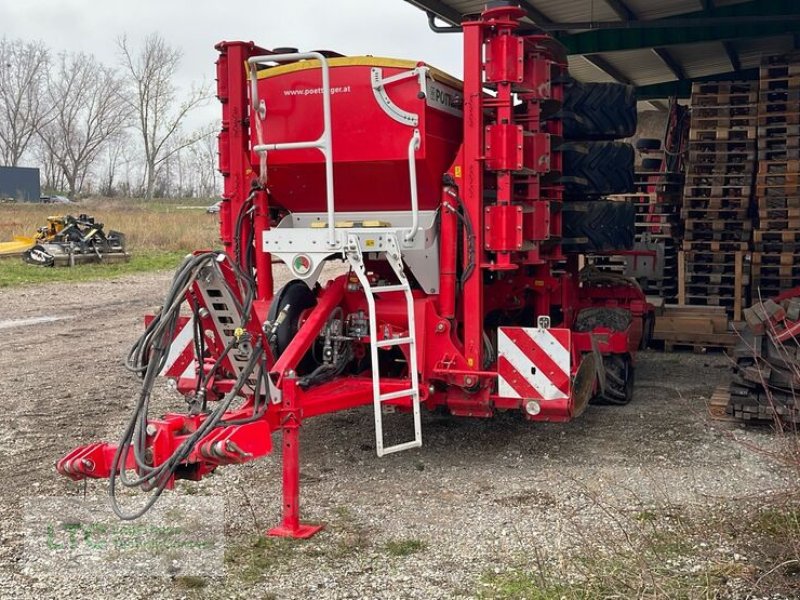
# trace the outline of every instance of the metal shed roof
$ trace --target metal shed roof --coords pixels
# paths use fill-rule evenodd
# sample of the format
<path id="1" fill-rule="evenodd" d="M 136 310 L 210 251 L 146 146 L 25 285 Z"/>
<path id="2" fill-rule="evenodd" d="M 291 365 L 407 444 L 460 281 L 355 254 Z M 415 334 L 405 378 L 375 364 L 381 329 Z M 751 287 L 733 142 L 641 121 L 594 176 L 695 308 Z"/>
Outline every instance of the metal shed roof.
<path id="1" fill-rule="evenodd" d="M 761 55 L 777 54 L 800 48 L 800 0 L 521 0 L 517 3 L 526 10 L 531 24 L 548 31 L 563 43 L 568 50 L 571 73 L 581 81 L 619 81 L 636 86 L 640 98 L 661 98 L 673 95 L 687 96 L 693 81 L 721 79 L 756 78 Z M 439 19 L 456 26 L 466 19 L 481 12 L 487 4 L 487 0 L 405 0 Z"/>

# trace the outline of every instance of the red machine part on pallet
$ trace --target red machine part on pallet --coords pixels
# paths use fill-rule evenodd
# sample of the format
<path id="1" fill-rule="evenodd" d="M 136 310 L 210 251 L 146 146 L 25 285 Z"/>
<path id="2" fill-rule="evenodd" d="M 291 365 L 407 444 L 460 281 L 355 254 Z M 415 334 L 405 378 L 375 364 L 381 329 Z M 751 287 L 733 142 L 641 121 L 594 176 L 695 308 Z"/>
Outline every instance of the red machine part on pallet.
<path id="1" fill-rule="evenodd" d="M 644 316 L 651 310 L 639 288 L 621 283 L 592 284 L 580 281 L 577 256 L 564 256 L 561 246 L 560 120 L 552 117 L 562 98 L 567 69 L 564 51 L 548 36 L 521 33 L 519 7 L 487 9 L 478 19 L 464 23 L 464 87 L 420 63 L 337 57 L 293 60 L 246 42 L 218 44 L 218 95 L 224 111 L 218 158 L 225 185 L 220 227 L 225 253 L 199 254 L 184 269 L 195 278 L 182 287 L 192 318 L 165 308 L 147 325 L 152 337 L 139 354 L 141 374 L 149 384 L 159 372 L 171 376 L 190 403 L 191 411 L 148 420 L 137 414 L 121 444 L 93 444 L 76 449 L 57 463 L 58 471 L 74 479 L 116 478 L 134 470 L 157 495 L 177 478 L 198 479 L 222 465 L 241 463 L 272 452 L 271 432 L 283 432 L 283 521 L 270 534 L 305 538 L 319 529 L 299 522 L 299 428 L 306 418 L 373 403 L 378 429 L 384 404 L 418 417 L 418 408 L 446 408 L 452 415 L 490 417 L 497 410 L 520 410 L 531 421 L 566 421 L 578 415 L 598 389 L 606 355 L 630 361 L 641 340 Z M 351 271 L 314 287 L 318 251 L 350 261 Z M 622 310 L 630 317 L 623 328 L 600 322 L 589 330 L 575 327 L 582 310 Z M 275 247 L 295 275 L 310 282 L 274 290 L 270 247 Z M 308 244 L 293 254 L 267 243 L 282 236 Z M 312 107 L 330 103 L 332 149 L 325 147 L 326 114 Z M 433 291 L 422 284 L 427 266 L 438 262 Z M 331 190 L 336 193 L 335 215 L 351 221 L 334 227 Z M 418 224 L 426 210 L 437 216 L 428 229 Z M 317 139 L 318 145 L 290 146 L 300 139 Z M 331 152 L 336 183 L 325 170 Z M 413 223 L 411 229 L 387 222 L 394 218 Z M 422 263 L 412 264 L 412 248 L 422 253 Z M 324 357 L 309 368 L 304 364 L 317 355 Z"/>

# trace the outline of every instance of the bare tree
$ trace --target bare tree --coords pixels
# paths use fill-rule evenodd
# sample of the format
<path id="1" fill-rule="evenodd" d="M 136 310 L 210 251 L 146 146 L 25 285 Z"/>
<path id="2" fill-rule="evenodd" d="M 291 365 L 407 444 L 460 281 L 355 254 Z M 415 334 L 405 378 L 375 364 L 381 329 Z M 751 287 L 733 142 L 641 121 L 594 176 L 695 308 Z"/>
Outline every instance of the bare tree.
<path id="1" fill-rule="evenodd" d="M 43 192 L 51 193 L 59 193 L 66 189 L 66 184 L 63 173 L 58 163 L 57 159 L 50 151 L 46 144 L 39 137 L 31 143 L 32 150 L 31 154 L 35 164 L 39 166 L 41 174 Z"/>
<path id="2" fill-rule="evenodd" d="M 99 63 L 95 57 L 81 53 L 73 54 L 62 53 L 48 78 L 47 97 L 52 108 L 51 119 L 38 131 L 43 143 L 57 162 L 64 176 L 69 196 L 74 197 L 82 188 L 90 170 L 106 145 L 120 135 L 128 125 L 127 106 L 123 98 L 123 82 L 112 69 Z"/>
<path id="3" fill-rule="evenodd" d="M 122 56 L 122 65 L 134 89 L 128 103 L 135 117 L 135 127 L 140 133 L 144 148 L 145 170 L 145 198 L 152 198 L 160 170 L 172 156 L 196 141 L 190 137 L 177 142 L 182 125 L 191 111 L 206 101 L 210 95 L 205 87 L 193 88 L 183 102 L 178 102 L 174 79 L 181 60 L 181 51 L 168 45 L 158 33 L 147 36 L 142 47 L 137 53 L 132 50 L 125 36 L 118 41 Z"/>
<path id="4" fill-rule="evenodd" d="M 217 133 L 220 126 L 215 122 L 192 132 L 187 139 L 193 142 L 189 145 L 185 144 L 186 139 L 180 138 L 174 143 L 181 145 L 181 149 L 173 154 L 163 164 L 156 181 L 156 193 L 169 197 L 196 198 L 210 198 L 219 194 L 217 170 Z"/>
<path id="5" fill-rule="evenodd" d="M 219 128 L 219 123 L 215 121 L 198 132 L 199 140 L 188 149 L 191 154 L 193 169 L 197 179 L 197 193 L 198 197 L 210 198 L 219 194 L 218 184 L 217 135 Z"/>
<path id="6" fill-rule="evenodd" d="M 0 163 L 10 166 L 17 166 L 28 148 L 32 139 L 47 117 L 47 110 L 42 98 L 48 55 L 48 49 L 40 42 L 25 42 L 21 40 L 9 40 L 3 37 L 0 41 Z"/>
<path id="7" fill-rule="evenodd" d="M 118 193 L 117 187 L 118 183 L 121 179 L 118 170 L 122 167 L 127 167 L 131 161 L 129 154 L 128 139 L 126 132 L 122 132 L 106 146 L 105 158 L 102 172 L 100 176 L 100 193 L 105 196 L 110 197 Z"/>

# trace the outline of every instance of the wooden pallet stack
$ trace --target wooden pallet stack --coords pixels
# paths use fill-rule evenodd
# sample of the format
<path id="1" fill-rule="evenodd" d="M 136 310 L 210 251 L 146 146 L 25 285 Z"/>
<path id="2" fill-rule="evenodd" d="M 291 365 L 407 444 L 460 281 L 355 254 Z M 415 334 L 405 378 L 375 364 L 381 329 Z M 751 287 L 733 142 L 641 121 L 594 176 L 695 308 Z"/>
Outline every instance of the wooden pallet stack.
<path id="1" fill-rule="evenodd" d="M 679 303 L 693 305 L 724 306 L 735 320 L 740 320 L 742 307 L 748 303 L 750 285 L 748 252 L 753 226 L 751 215 L 751 199 L 756 160 L 758 109 L 758 82 L 710 82 L 693 84 L 691 100 L 692 112 L 687 170 L 681 212 L 684 224 L 683 251 L 679 257 Z"/>
<path id="2" fill-rule="evenodd" d="M 738 335 L 729 329 L 728 317 L 724 307 L 666 305 L 662 307 L 656 307 L 656 315 L 652 339 L 658 342 L 663 342 L 664 351 L 670 352 L 677 348 L 689 348 L 698 353 L 705 352 L 708 348 L 731 349 L 737 344 Z"/>
<path id="3" fill-rule="evenodd" d="M 637 249 L 655 252 L 657 263 L 663 267 L 657 271 L 657 277 L 640 277 L 640 283 L 646 294 L 663 298 L 666 303 L 674 303 L 677 299 L 677 279 L 679 240 L 681 236 L 681 226 L 680 211 L 683 183 L 683 174 L 667 170 L 668 161 L 663 149 L 642 152 L 646 157 L 642 162 L 642 169 L 637 172 L 637 186 L 640 191 L 635 199 L 636 213 L 636 235 Z M 643 167 L 657 164 L 665 165 L 652 171 Z"/>
<path id="4" fill-rule="evenodd" d="M 752 275 L 753 299 L 768 298 L 788 288 L 800 285 L 800 53 L 765 58 L 760 69 L 760 84 L 758 118 L 758 154 L 759 164 L 756 189 L 756 198 L 758 213 L 758 227 L 754 232 L 753 241 L 754 245 Z"/>

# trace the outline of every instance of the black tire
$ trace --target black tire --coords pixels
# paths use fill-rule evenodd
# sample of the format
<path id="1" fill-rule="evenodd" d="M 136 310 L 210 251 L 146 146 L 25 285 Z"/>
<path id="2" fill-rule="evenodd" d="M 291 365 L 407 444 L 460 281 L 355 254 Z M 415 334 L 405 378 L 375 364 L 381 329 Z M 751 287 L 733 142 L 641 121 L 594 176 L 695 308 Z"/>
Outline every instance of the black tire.
<path id="1" fill-rule="evenodd" d="M 576 197 L 597 196 L 626 193 L 634 191 L 634 151 L 630 144 L 619 142 L 597 142 L 575 143 L 564 143 L 560 148 L 563 154 L 563 175 L 561 180 L 564 185 L 567 196 Z"/>
<path id="2" fill-rule="evenodd" d="M 652 151 L 661 149 L 661 140 L 654 138 L 642 138 L 637 141 L 635 146 L 637 150 L 644 151 Z"/>
<path id="3" fill-rule="evenodd" d="M 650 158 L 644 158 L 641 163 L 641 170 L 647 172 L 659 172 L 663 163 L 662 159 Z"/>
<path id="4" fill-rule="evenodd" d="M 630 202 L 603 200 L 585 202 L 564 202 L 563 209 L 562 243 L 568 251 L 586 253 L 619 250 L 629 250 L 633 248 L 635 231 L 635 206 Z"/>
<path id="5" fill-rule="evenodd" d="M 555 116 L 563 121 L 563 138 L 573 140 L 611 140 L 630 137 L 635 134 L 637 126 L 637 114 L 635 92 L 632 86 L 616 83 L 584 83 L 573 81 L 565 87 L 564 102 L 561 111 Z"/>
<path id="6" fill-rule="evenodd" d="M 607 405 L 626 405 L 633 399 L 634 377 L 634 370 L 631 358 L 627 355 L 611 354 L 603 357 L 603 364 L 605 371 L 605 390 L 601 389 L 591 401 L 592 404 Z"/>
<path id="7" fill-rule="evenodd" d="M 599 387 L 597 395 L 590 400 L 591 404 L 612 405 L 626 405 L 633 399 L 634 371 L 631 355 L 625 354 L 609 354 L 602 357 L 604 373 L 604 385 Z M 581 310 L 576 319 L 574 330 L 588 332 L 598 327 L 603 327 L 616 331 L 625 331 L 631 324 L 633 316 L 627 309 L 619 308 L 595 307 Z"/>
<path id="8" fill-rule="evenodd" d="M 622 308 L 592 307 L 582 309 L 577 315 L 573 330 L 579 332 L 590 332 L 599 327 L 604 327 L 618 332 L 627 330 L 632 322 L 632 314 L 629 310 Z"/>
<path id="9" fill-rule="evenodd" d="M 283 309 L 289 305 L 286 316 L 275 332 L 270 342 L 275 360 L 280 356 L 295 336 L 299 328 L 299 322 L 302 312 L 317 305 L 316 296 L 302 280 L 293 280 L 281 288 L 274 297 L 270 305 L 268 316 L 269 321 L 274 322 Z M 313 369 L 314 361 L 310 351 L 300 363 L 301 367 L 298 371 L 302 374 L 309 370 Z"/>
<path id="10" fill-rule="evenodd" d="M 26 263 L 39 266 L 52 267 L 54 266 L 54 257 L 43 244 L 36 244 L 23 254 L 23 259 Z"/>

